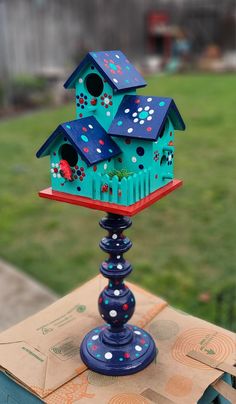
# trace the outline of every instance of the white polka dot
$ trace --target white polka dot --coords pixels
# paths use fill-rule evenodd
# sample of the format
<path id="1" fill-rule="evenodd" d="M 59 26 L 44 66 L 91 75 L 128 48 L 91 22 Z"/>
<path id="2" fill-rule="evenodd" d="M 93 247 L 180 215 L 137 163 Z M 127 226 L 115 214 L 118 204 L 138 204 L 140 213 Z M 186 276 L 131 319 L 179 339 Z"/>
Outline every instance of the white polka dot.
<path id="1" fill-rule="evenodd" d="M 92 338 L 92 340 L 96 340 L 100 337 L 98 335 L 94 335 Z"/>
<path id="2" fill-rule="evenodd" d="M 150 115 L 151 113 L 151 116 L 154 112 L 154 110 L 152 108 L 149 112 Z"/>
<path id="3" fill-rule="evenodd" d="M 90 124 L 87 126 L 91 129 L 93 129 L 93 126 Z"/>
<path id="4" fill-rule="evenodd" d="M 133 128 L 128 128 L 127 132 L 130 133 L 134 132 L 133 131 Z"/>
<path id="5" fill-rule="evenodd" d="M 61 174 L 59 172 L 57 175 L 57 178 L 61 178 Z"/>
<path id="6" fill-rule="evenodd" d="M 114 240 L 118 238 L 117 234 L 113 234 L 112 236 L 112 240 L 113 238 Z"/>
<path id="7" fill-rule="evenodd" d="M 116 317 L 117 315 L 117 311 L 115 310 L 111 310 L 109 313 L 110 317 Z"/>
<path id="8" fill-rule="evenodd" d="M 120 295 L 120 291 L 118 290 L 114 290 L 114 294 L 115 296 L 119 296 Z"/>
<path id="9" fill-rule="evenodd" d="M 98 148 L 95 150 L 99 153 L 101 153 L 101 149 L 99 148 Z"/>
<path id="10" fill-rule="evenodd" d="M 59 164 L 57 163 L 54 165 L 57 167 L 59 167 Z"/>
<path id="11" fill-rule="evenodd" d="M 148 116 L 147 119 L 149 121 L 153 120 L 152 119 L 152 116 Z"/>
<path id="12" fill-rule="evenodd" d="M 107 96 L 104 100 L 104 102 L 106 105 L 109 104 L 110 101 L 108 97 Z"/>
<path id="13" fill-rule="evenodd" d="M 140 120 L 139 124 L 140 122 L 140 125 L 144 124 L 144 120 Z"/>
<path id="14" fill-rule="evenodd" d="M 119 59 L 121 57 L 117 54 L 114 56 Z"/>
<path id="15" fill-rule="evenodd" d="M 79 83 L 83 83 L 83 79 L 81 78 L 79 78 Z"/>
<path id="16" fill-rule="evenodd" d="M 121 256 L 119 255 L 117 255 L 117 259 L 120 259 Z"/>
<path id="17" fill-rule="evenodd" d="M 147 102 L 151 102 L 152 100 L 152 98 L 150 96 L 147 100 Z"/>
<path id="18" fill-rule="evenodd" d="M 136 123 L 140 120 L 137 118 L 136 118 L 132 121 L 135 123 Z"/>
<path id="19" fill-rule="evenodd" d="M 131 115 L 134 117 L 138 116 L 137 115 L 137 112 L 136 112 Z"/>
<path id="20" fill-rule="evenodd" d="M 134 164 L 137 160 L 137 159 L 134 155 L 131 159 Z"/>
<path id="21" fill-rule="evenodd" d="M 52 174 L 54 171 L 53 167 L 50 171 L 51 171 Z"/>
<path id="22" fill-rule="evenodd" d="M 120 264 L 118 264 L 117 267 L 118 269 L 122 269 L 124 267 Z"/>
<path id="23" fill-rule="evenodd" d="M 55 174 L 54 172 L 53 177 L 56 178 L 56 173 Z"/>
<path id="24" fill-rule="evenodd" d="M 138 108 L 138 112 L 140 112 L 144 109 L 141 107 L 140 107 Z"/>
<path id="25" fill-rule="evenodd" d="M 138 345 L 136 345 L 135 348 L 135 350 L 139 352 L 142 351 L 142 347 Z"/>
<path id="26" fill-rule="evenodd" d="M 101 317 L 104 318 L 104 314 L 101 314 Z"/>
<path id="27" fill-rule="evenodd" d="M 106 114 L 108 116 L 112 115 L 111 114 L 110 111 L 107 111 Z"/>
<path id="28" fill-rule="evenodd" d="M 130 112 L 130 108 L 129 110 L 128 108 L 124 110 L 125 113 L 129 113 Z"/>
<path id="29" fill-rule="evenodd" d="M 137 331 L 134 331 L 135 334 L 140 335 L 141 335 L 141 332 L 136 330 Z"/>
<path id="30" fill-rule="evenodd" d="M 116 242 L 116 246 L 119 246 L 121 244 L 117 243 Z"/>
<path id="31" fill-rule="evenodd" d="M 106 170 L 108 166 L 105 162 L 104 167 L 105 171 Z"/>
<path id="32" fill-rule="evenodd" d="M 50 165 L 53 167 L 56 165 L 53 163 Z"/>
<path id="33" fill-rule="evenodd" d="M 110 360 L 113 356 L 111 352 L 106 352 L 104 356 L 106 358 L 104 359 Z"/>
<path id="34" fill-rule="evenodd" d="M 115 78 L 113 78 L 113 81 L 116 83 L 118 83 L 118 80 Z"/>
<path id="35" fill-rule="evenodd" d="M 143 109 L 146 111 L 147 111 L 151 108 L 148 106 L 147 106 Z"/>

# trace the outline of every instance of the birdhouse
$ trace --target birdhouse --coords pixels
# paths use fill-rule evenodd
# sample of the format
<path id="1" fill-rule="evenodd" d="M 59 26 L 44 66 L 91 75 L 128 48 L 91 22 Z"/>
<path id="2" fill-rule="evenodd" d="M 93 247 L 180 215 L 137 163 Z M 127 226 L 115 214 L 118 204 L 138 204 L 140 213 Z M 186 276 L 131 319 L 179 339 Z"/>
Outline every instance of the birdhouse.
<path id="1" fill-rule="evenodd" d="M 67 80 L 64 88 L 75 88 L 77 119 L 60 124 L 37 152 L 37 157 L 50 156 L 50 170 L 52 191 L 119 205 L 130 206 L 147 197 L 174 180 L 174 144 L 175 130 L 185 130 L 185 125 L 173 99 L 164 97 L 136 95 L 136 89 L 147 84 L 136 69 L 120 51 L 110 51 L 106 52 L 90 52 Z"/>

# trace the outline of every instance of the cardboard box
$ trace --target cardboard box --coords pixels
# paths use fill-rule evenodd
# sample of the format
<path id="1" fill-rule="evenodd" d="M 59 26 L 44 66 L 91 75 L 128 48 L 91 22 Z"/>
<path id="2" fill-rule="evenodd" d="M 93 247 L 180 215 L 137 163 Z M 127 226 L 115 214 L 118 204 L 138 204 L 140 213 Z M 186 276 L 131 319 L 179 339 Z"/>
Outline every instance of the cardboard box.
<path id="1" fill-rule="evenodd" d="M 207 389 L 207 395 L 217 396 L 217 392 L 208 387 L 223 376 L 227 379 L 225 372 L 219 369 L 220 362 L 232 367 L 235 360 L 235 337 L 233 333 L 188 315 L 168 306 L 164 300 L 149 293 L 135 285 L 128 284 L 135 294 L 137 303 L 136 310 L 131 322 L 145 328 L 153 335 L 159 350 L 157 360 L 144 370 L 132 376 L 118 377 L 103 376 L 88 370 L 80 359 L 79 350 L 80 344 L 84 336 L 90 329 L 102 323 L 97 311 L 97 302 L 98 294 L 108 281 L 98 276 L 42 311 L 0 334 L 0 399 L 0 403 L 24 404 L 44 402 L 49 404 L 66 403 L 107 403 L 111 404 L 126 403 L 176 403 L 187 404 L 211 401 L 199 401 Z M 197 360 L 190 357 L 192 350 L 204 356 Z M 209 366 L 200 361 L 214 358 L 214 364 Z"/>

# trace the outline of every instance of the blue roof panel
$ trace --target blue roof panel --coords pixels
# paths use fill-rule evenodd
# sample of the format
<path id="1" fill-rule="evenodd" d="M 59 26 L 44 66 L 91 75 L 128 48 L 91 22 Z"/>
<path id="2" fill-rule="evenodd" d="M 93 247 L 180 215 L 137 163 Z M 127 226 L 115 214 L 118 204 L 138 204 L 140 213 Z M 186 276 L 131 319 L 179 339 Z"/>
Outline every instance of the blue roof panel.
<path id="1" fill-rule="evenodd" d="M 87 55 L 64 84 L 65 88 L 75 88 L 75 83 L 80 73 L 87 64 L 92 62 L 97 68 L 100 72 L 107 80 L 112 87 L 118 91 L 146 86 L 146 82 L 140 74 L 121 51 L 116 50 L 112 51 L 108 51 L 90 52 Z"/>
<path id="2" fill-rule="evenodd" d="M 109 134 L 113 136 L 127 137 L 143 139 L 155 141 L 161 132 L 166 120 L 167 116 L 169 116 L 176 130 L 185 130 L 185 125 L 179 112 L 172 98 L 130 95 L 125 95 L 122 101 L 108 131 Z"/>
<path id="3" fill-rule="evenodd" d="M 67 137 L 71 144 L 75 147 L 77 151 L 89 166 L 118 155 L 121 151 L 117 144 L 111 139 L 103 128 L 94 117 L 89 117 L 67 122 L 60 125 L 57 128 L 42 146 L 36 154 L 37 157 L 45 156 L 49 154 L 53 141 L 61 134 Z"/>

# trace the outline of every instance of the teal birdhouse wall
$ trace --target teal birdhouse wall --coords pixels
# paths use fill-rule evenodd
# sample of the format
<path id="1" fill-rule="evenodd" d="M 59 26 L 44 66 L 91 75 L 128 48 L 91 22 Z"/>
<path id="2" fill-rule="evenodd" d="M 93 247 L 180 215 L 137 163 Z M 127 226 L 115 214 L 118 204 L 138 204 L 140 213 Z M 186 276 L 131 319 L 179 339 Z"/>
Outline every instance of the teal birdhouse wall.
<path id="1" fill-rule="evenodd" d="M 174 177 L 174 135 L 176 130 L 184 130 L 185 126 L 181 116 L 172 98 L 149 96 L 140 96 L 136 94 L 137 88 L 145 86 L 146 82 L 121 51 L 107 51 L 105 52 L 90 52 L 75 70 L 65 83 L 65 88 L 75 89 L 76 111 L 76 120 L 60 124 L 37 152 L 37 157 L 50 156 L 50 172 L 52 189 L 59 192 L 86 197 L 91 199 L 123 205 L 131 205 L 172 181 Z"/>

